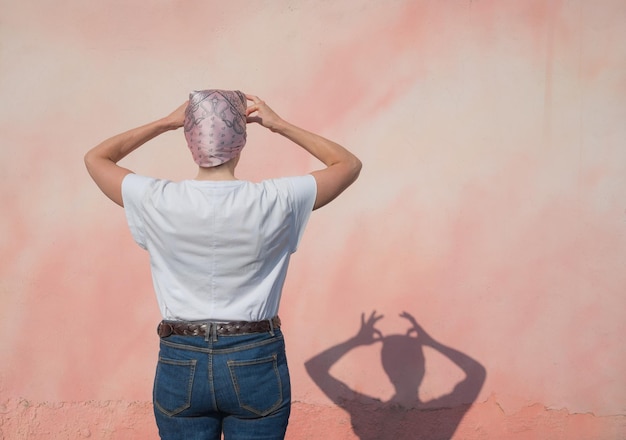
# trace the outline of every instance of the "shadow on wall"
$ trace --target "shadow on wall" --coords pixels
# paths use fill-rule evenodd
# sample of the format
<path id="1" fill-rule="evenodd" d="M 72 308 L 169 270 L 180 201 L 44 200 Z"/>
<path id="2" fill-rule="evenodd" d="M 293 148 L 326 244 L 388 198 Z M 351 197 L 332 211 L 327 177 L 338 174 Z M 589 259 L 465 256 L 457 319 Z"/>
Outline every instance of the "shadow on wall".
<path id="1" fill-rule="evenodd" d="M 470 357 L 433 339 L 410 314 L 404 312 L 400 316 L 410 322 L 411 326 L 406 335 L 394 335 L 384 336 L 374 326 L 382 317 L 373 312 L 367 321 L 363 313 L 360 329 L 356 336 L 328 349 L 307 361 L 305 365 L 309 375 L 325 394 L 334 402 L 349 413 L 354 432 L 361 440 L 402 439 L 420 440 L 451 439 L 466 412 L 477 397 L 485 381 L 486 371 L 482 365 Z M 339 359 L 356 347 L 382 342 L 381 357 L 382 365 L 395 389 L 394 396 L 387 402 L 364 395 L 349 388 L 346 384 L 330 375 L 329 370 Z M 425 373 L 425 360 L 423 347 L 432 347 L 455 364 L 464 372 L 466 377 L 456 385 L 450 393 L 427 402 L 419 401 L 418 390 Z"/>

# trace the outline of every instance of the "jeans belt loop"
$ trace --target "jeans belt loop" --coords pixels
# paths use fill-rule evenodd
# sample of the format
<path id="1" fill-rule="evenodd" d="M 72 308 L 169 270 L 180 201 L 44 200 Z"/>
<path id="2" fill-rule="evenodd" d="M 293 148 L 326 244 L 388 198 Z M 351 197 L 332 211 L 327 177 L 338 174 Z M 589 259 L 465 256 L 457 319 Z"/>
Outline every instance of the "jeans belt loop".
<path id="1" fill-rule="evenodd" d="M 215 323 L 209 323 L 210 329 L 212 334 L 212 338 L 213 342 L 217 342 L 218 341 L 217 324 Z"/>
<path id="2" fill-rule="evenodd" d="M 205 326 L 204 337 L 205 342 L 208 342 L 210 337 L 210 332 L 211 324 L 207 322 L 207 323 L 202 324 Z"/>
<path id="3" fill-rule="evenodd" d="M 274 318 L 271 318 L 267 321 L 269 321 L 269 325 L 270 329 L 269 334 L 270 332 L 271 336 L 275 336 L 274 327 Z"/>

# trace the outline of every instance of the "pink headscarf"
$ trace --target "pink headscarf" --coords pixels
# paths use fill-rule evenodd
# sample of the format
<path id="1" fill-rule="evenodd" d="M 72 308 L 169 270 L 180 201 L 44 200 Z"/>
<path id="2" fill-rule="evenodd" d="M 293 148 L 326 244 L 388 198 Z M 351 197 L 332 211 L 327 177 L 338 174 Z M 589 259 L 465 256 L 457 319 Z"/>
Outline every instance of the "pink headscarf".
<path id="1" fill-rule="evenodd" d="M 194 160 L 200 167 L 213 167 L 224 163 L 235 157 L 244 147 L 246 140 L 246 96 L 239 91 L 211 90 L 195 91 L 189 95 L 189 103 L 185 114 L 184 131 L 186 139 Z"/>

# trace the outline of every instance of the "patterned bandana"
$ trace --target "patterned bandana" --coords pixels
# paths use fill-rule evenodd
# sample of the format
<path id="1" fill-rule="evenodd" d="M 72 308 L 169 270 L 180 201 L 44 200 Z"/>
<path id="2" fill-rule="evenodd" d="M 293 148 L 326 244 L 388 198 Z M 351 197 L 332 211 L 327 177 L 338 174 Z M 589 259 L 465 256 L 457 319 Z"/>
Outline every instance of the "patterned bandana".
<path id="1" fill-rule="evenodd" d="M 240 152 L 246 143 L 246 97 L 239 91 L 211 90 L 195 91 L 189 95 L 189 103 L 185 114 L 184 131 L 186 139 L 194 160 L 200 167 L 213 167 L 224 163 L 230 160 Z"/>

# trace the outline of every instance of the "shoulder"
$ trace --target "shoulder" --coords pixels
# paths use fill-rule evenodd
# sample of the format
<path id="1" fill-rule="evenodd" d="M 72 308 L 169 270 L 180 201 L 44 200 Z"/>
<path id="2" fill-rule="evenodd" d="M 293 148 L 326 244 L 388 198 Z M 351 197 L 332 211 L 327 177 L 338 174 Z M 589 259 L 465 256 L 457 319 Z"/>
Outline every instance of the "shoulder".
<path id="1" fill-rule="evenodd" d="M 159 179 L 154 178 L 133 173 L 130 173 L 125 176 L 122 182 L 122 186 L 124 187 L 145 186 L 150 184 L 159 180 Z"/>
<path id="2" fill-rule="evenodd" d="M 300 212 L 310 212 L 313 208 L 317 193 L 317 187 L 315 178 L 311 175 L 305 175 L 301 176 L 287 177 L 267 180 L 262 182 L 266 191 L 275 193 L 277 197 L 283 199 L 291 211 Z"/>
<path id="3" fill-rule="evenodd" d="M 276 191 L 285 193 L 291 196 L 300 197 L 306 197 L 311 195 L 315 196 L 316 190 L 316 180 L 312 175 L 308 174 L 308 175 L 285 177 L 266 180 L 260 183 L 264 188 L 273 189 Z"/>
<path id="4" fill-rule="evenodd" d="M 148 193 L 157 191 L 164 188 L 173 182 L 167 180 L 134 174 L 133 172 L 124 177 L 122 184 L 122 195 L 125 207 L 127 202 L 134 203 L 140 202 Z"/>

